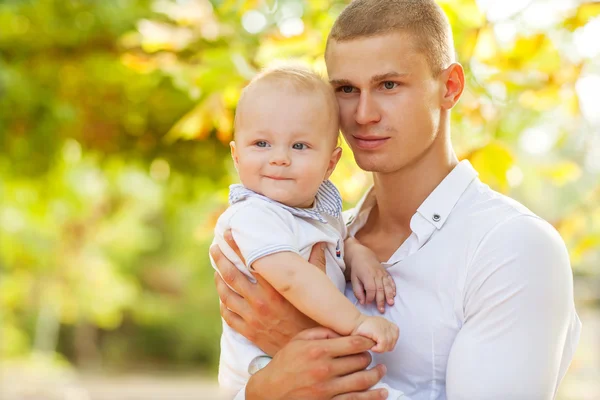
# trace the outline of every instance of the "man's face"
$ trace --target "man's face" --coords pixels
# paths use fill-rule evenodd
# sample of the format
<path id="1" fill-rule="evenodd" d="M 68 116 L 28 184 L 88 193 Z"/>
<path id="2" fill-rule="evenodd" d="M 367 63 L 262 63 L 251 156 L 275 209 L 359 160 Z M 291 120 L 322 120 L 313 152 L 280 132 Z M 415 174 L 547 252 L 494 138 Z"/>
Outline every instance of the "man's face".
<path id="1" fill-rule="evenodd" d="M 326 57 L 327 67 L 330 80 L 335 89 L 340 109 L 340 120 L 342 133 L 353 151 L 356 162 L 363 170 L 386 173 L 396 171 L 419 159 L 432 145 L 438 134 L 444 88 L 442 79 L 434 77 L 424 55 L 415 50 L 414 39 L 408 34 L 399 32 L 390 34 L 341 42 L 330 41 Z"/>

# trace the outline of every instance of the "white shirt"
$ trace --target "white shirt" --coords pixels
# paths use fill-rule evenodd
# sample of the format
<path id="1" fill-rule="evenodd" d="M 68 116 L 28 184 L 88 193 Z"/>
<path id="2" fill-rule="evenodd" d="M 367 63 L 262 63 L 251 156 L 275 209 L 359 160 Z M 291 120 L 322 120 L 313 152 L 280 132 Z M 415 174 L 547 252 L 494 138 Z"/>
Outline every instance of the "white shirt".
<path id="1" fill-rule="evenodd" d="M 294 252 L 308 260 L 313 246 L 320 242 L 327 243 L 326 260 L 326 271 L 328 276 L 341 293 L 347 284 L 344 275 L 345 265 L 343 259 L 343 238 L 345 234 L 345 226 L 341 216 L 342 204 L 339 192 L 331 182 L 327 181 L 321 185 L 315 199 L 315 205 L 309 209 L 295 208 L 279 203 L 239 185 L 230 185 L 230 206 L 219 218 L 216 225 L 214 243 L 218 244 L 224 255 L 252 280 L 252 264 L 257 260 L 268 255 L 280 252 Z M 223 322 L 218 380 L 222 389 L 235 393 L 244 387 L 249 378 L 248 367 L 253 358 L 265 354 L 256 346 Z M 247 267 L 225 241 L 223 235 L 230 228 L 234 239 L 246 261 Z M 211 264 L 215 267 L 214 262 L 211 257 Z"/>
<path id="2" fill-rule="evenodd" d="M 421 205 L 411 220 L 411 235 L 384 265 L 396 281 L 397 293 L 394 306 L 386 308 L 384 316 L 398 324 L 400 329 L 400 338 L 393 352 L 374 355 L 374 362 L 386 364 L 388 370 L 383 382 L 403 391 L 412 400 L 438 399 L 461 400 L 482 400 L 491 399 L 532 400 L 553 398 L 573 356 L 579 339 L 581 325 L 574 306 L 572 276 L 567 250 L 557 231 L 549 224 L 515 201 L 493 191 L 478 180 L 476 171 L 464 160 L 449 174 Z M 354 235 L 365 223 L 376 201 L 373 192 L 369 191 L 355 209 L 346 212 L 349 234 Z M 348 286 L 346 294 L 363 313 L 379 314 L 374 305 L 360 306 Z"/>
<path id="3" fill-rule="evenodd" d="M 460 400 L 532 400 L 552 398 L 572 359 L 579 339 L 581 325 L 574 306 L 572 276 L 568 255 L 564 243 L 554 228 L 517 202 L 494 191 L 482 183 L 468 161 L 463 161 L 446 177 L 421 205 L 411 220 L 412 234 L 384 265 L 395 279 L 397 293 L 394 306 L 386 306 L 385 316 L 400 326 L 400 338 L 393 352 L 375 355 L 377 363 L 385 363 L 388 372 L 382 381 L 404 392 L 412 400 L 437 399 Z M 370 190 L 355 208 L 344 213 L 349 234 L 353 235 L 363 227 L 376 200 Z M 365 313 L 378 314 L 374 305 L 359 306 L 349 284 L 345 294 Z M 244 399 L 242 390 L 236 400 Z"/>

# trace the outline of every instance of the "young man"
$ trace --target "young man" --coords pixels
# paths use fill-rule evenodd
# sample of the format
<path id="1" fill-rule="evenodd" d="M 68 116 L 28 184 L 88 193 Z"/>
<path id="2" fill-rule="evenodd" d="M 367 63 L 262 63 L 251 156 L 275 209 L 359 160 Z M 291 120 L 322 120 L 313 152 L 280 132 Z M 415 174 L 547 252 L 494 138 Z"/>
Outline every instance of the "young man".
<path id="1" fill-rule="evenodd" d="M 552 399 L 575 351 L 581 326 L 574 307 L 572 277 L 567 251 L 556 230 L 520 204 L 493 191 L 479 181 L 468 161 L 458 162 L 450 141 L 450 111 L 458 101 L 464 88 L 463 68 L 455 62 L 451 31 L 445 15 L 433 0 L 355 0 L 339 15 L 329 36 L 326 57 L 329 78 L 338 95 L 341 129 L 360 167 L 373 173 L 374 186 L 347 216 L 348 232 L 376 253 L 394 278 L 398 292 L 394 306 L 383 315 L 400 326 L 400 338 L 394 351 L 375 359 L 379 366 L 367 371 L 371 356 L 363 353 L 373 345 L 367 338 L 337 336 L 324 328 L 307 329 L 316 325 L 294 309 L 263 280 L 250 285 L 214 246 L 211 251 L 225 282 L 216 279 L 225 321 L 273 357 L 272 361 L 252 377 L 238 399 L 385 399 L 385 389 L 364 392 L 381 379 L 413 400 L 430 399 Z M 314 249 L 313 263 L 322 266 L 319 251 Z M 345 294 L 354 301 L 351 290 Z"/>

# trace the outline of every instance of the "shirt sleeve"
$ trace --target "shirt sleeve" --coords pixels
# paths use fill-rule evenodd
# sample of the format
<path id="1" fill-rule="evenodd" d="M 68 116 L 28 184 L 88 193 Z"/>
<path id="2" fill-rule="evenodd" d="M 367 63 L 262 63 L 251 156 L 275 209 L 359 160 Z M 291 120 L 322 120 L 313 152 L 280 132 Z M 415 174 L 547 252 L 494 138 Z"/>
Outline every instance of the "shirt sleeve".
<path id="1" fill-rule="evenodd" d="M 246 204 L 241 206 L 230 219 L 230 226 L 233 237 L 243 256 L 249 269 L 255 261 L 263 257 L 280 252 L 293 252 L 299 254 L 299 247 L 295 230 L 296 223 L 291 213 L 274 204 L 259 200 L 248 200 Z"/>
<path id="2" fill-rule="evenodd" d="M 450 352 L 447 369 L 447 400 L 472 400 L 502 399 L 521 400 L 552 399 L 571 360 L 578 342 L 581 325 L 574 307 L 572 274 L 567 250 L 557 231 L 546 222 L 534 216 L 519 216 L 498 226 L 484 238 L 477 249 L 468 271 L 464 295 L 464 324 L 457 336 Z"/>

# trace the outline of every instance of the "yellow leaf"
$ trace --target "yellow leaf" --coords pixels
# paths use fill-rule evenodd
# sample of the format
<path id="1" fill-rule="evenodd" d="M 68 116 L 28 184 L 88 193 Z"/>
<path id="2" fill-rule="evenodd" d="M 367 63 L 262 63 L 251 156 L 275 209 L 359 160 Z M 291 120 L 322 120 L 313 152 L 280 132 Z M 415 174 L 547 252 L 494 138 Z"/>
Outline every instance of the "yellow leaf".
<path id="1" fill-rule="evenodd" d="M 500 142 L 493 142 L 485 146 L 472 152 L 468 157 L 472 165 L 478 171 L 481 180 L 495 189 L 502 192 L 506 192 L 509 186 L 508 184 L 507 173 L 514 163 L 514 158 L 510 150 Z"/>
<path id="2" fill-rule="evenodd" d="M 478 6 L 476 0 L 440 0 L 438 3 L 447 14 L 451 20 L 451 25 L 454 27 L 461 24 L 461 29 L 468 27 L 481 27 L 485 22 L 485 15 Z M 458 12 L 455 10 L 461 10 Z"/>
<path id="3" fill-rule="evenodd" d="M 580 213 L 576 213 L 567 218 L 561 220 L 559 224 L 556 227 L 565 241 L 565 242 L 569 243 L 573 241 L 575 237 L 579 235 L 587 230 L 587 217 Z"/>
<path id="4" fill-rule="evenodd" d="M 523 106 L 536 111 L 545 111 L 557 106 L 561 103 L 560 88 L 555 85 L 549 85 L 537 90 L 528 90 L 522 93 L 518 100 Z"/>
<path id="5" fill-rule="evenodd" d="M 563 186 L 568 183 L 575 181 L 581 177 L 582 173 L 581 168 L 575 163 L 571 161 L 565 161 L 558 164 L 543 168 L 541 171 L 542 175 L 553 181 L 551 182 L 558 186 Z"/>
<path id="6" fill-rule="evenodd" d="M 579 28 L 587 24 L 592 18 L 600 15 L 600 2 L 596 1 L 594 2 L 589 2 L 581 4 L 577 9 L 574 15 L 566 19 L 563 23 L 564 26 L 571 31 L 574 31 Z"/>
<path id="7" fill-rule="evenodd" d="M 136 55 L 131 53 L 124 53 L 121 57 L 121 63 L 127 67 L 141 74 L 145 74 L 153 72 L 157 68 L 157 64 L 155 59 L 145 56 Z"/>
<path id="8" fill-rule="evenodd" d="M 219 137 L 222 140 L 227 140 L 231 136 L 233 121 L 233 115 L 231 111 L 225 107 L 222 93 L 213 93 L 184 116 L 171 128 L 165 137 L 165 140 L 170 143 L 178 139 L 203 139 L 207 138 L 212 129 L 216 129 L 222 132 Z"/>
<path id="9" fill-rule="evenodd" d="M 209 125 L 204 102 L 202 102 L 195 107 L 180 119 L 169 131 L 164 138 L 169 144 L 181 138 L 186 139 L 191 139 L 200 137 L 204 137 L 208 133 Z"/>
<path id="10" fill-rule="evenodd" d="M 588 252 L 595 250 L 600 246 L 600 234 L 589 234 L 581 239 L 577 245 L 572 249 L 570 254 L 573 264 L 580 263 Z"/>
<path id="11" fill-rule="evenodd" d="M 477 37 L 477 42 L 474 51 L 473 55 L 477 58 L 483 61 L 487 61 L 491 60 L 498 55 L 498 46 L 495 35 L 491 26 L 487 26 L 480 30 Z"/>

